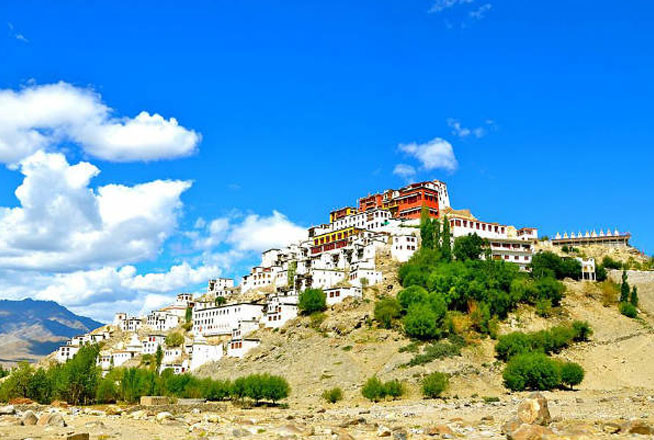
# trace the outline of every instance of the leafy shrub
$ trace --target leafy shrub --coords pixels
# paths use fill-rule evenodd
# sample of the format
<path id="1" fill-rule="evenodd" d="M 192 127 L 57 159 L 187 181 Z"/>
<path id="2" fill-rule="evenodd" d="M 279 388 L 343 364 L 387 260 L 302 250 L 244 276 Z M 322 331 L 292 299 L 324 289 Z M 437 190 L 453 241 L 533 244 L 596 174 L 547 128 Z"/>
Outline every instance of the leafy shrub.
<path id="1" fill-rule="evenodd" d="M 623 264 L 613 259 L 609 256 L 607 255 L 606 257 L 605 255 L 602 261 L 602 266 L 608 269 L 621 269 Z"/>
<path id="2" fill-rule="evenodd" d="M 420 303 L 411 305 L 403 321 L 405 332 L 409 337 L 425 340 L 438 338 L 441 334 L 441 329 L 439 325 L 439 316 L 428 305 Z"/>
<path id="3" fill-rule="evenodd" d="M 529 335 L 521 332 L 513 332 L 506 335 L 500 336 L 495 347 L 496 357 L 501 360 L 506 361 L 517 355 L 527 353 L 532 350 L 532 341 Z"/>
<path id="4" fill-rule="evenodd" d="M 375 376 L 373 376 L 367 380 L 362 389 L 362 395 L 366 398 L 372 401 L 377 402 L 387 397 L 391 397 L 394 399 L 402 396 L 405 391 L 403 384 L 396 380 L 388 381 L 384 383 Z"/>
<path id="5" fill-rule="evenodd" d="M 535 309 L 535 311 L 538 316 L 545 317 L 550 317 L 552 312 L 552 304 L 550 299 L 541 299 L 536 302 Z"/>
<path id="6" fill-rule="evenodd" d="M 96 393 L 96 403 L 115 403 L 118 399 L 118 389 L 115 382 L 114 382 L 113 378 L 104 378 L 98 383 L 98 387 Z"/>
<path id="7" fill-rule="evenodd" d="M 588 340 L 593 331 L 587 322 L 579 321 L 574 321 L 572 324 L 555 326 L 549 329 L 531 333 L 513 332 L 499 337 L 498 342 L 495 347 L 496 357 L 501 360 L 506 361 L 517 355 L 531 352 L 556 353 L 569 346 L 574 342 L 580 342 Z"/>
<path id="8" fill-rule="evenodd" d="M 399 303 L 404 311 L 407 311 L 411 305 L 425 302 L 428 296 L 428 292 L 422 286 L 413 285 L 402 290 L 398 293 L 397 298 Z"/>
<path id="9" fill-rule="evenodd" d="M 576 342 L 581 342 L 588 341 L 593 332 L 589 322 L 576 320 L 572 324 L 572 328 L 574 332 L 573 340 Z"/>
<path id="10" fill-rule="evenodd" d="M 434 342 L 426 346 L 423 353 L 418 354 L 407 363 L 408 366 L 422 365 L 430 362 L 434 360 L 442 359 L 461 355 L 461 348 L 466 344 L 462 337 L 451 336 L 448 342 L 444 341 L 440 341 Z"/>
<path id="11" fill-rule="evenodd" d="M 430 374 L 423 379 L 422 386 L 422 392 L 425 397 L 430 398 L 437 398 L 447 389 L 449 381 L 447 375 L 439 372 L 435 372 Z"/>
<path id="12" fill-rule="evenodd" d="M 503 375 L 504 382 L 507 387 L 513 391 L 522 391 L 526 389 L 539 390 L 550 390 L 558 386 L 561 382 L 559 369 L 555 361 L 551 359 L 542 353 L 527 353 L 517 355 L 510 359 L 505 368 Z"/>
<path id="13" fill-rule="evenodd" d="M 383 388 L 384 386 L 384 394 L 394 399 L 401 397 L 405 393 L 405 389 L 402 383 L 397 380 L 390 380 L 392 381 L 385 382 Z"/>
<path id="14" fill-rule="evenodd" d="M 585 373 L 583 368 L 579 364 L 572 362 L 565 362 L 560 365 L 560 379 L 562 384 L 571 388 L 579 384 L 583 381 Z"/>
<path id="15" fill-rule="evenodd" d="M 384 384 L 377 377 L 373 376 L 367 380 L 362 389 L 362 395 L 369 400 L 376 402 L 380 401 L 385 397 L 385 393 Z"/>
<path id="16" fill-rule="evenodd" d="M 177 332 L 172 332 L 166 336 L 165 341 L 166 346 L 171 347 L 177 347 L 181 346 L 184 342 L 184 337 L 181 333 Z"/>
<path id="17" fill-rule="evenodd" d="M 387 329 L 391 328 L 393 321 L 397 319 L 401 316 L 402 308 L 399 302 L 395 298 L 389 297 L 385 297 L 375 303 L 374 314 L 375 320 L 379 322 L 380 326 Z"/>
<path id="18" fill-rule="evenodd" d="M 299 310 L 306 315 L 326 310 L 326 296 L 322 289 L 307 289 L 299 295 L 298 306 Z"/>
<path id="19" fill-rule="evenodd" d="M 325 390 L 322 395 L 323 399 L 329 403 L 330 403 L 334 404 L 343 399 L 343 393 L 341 389 L 342 388 L 337 387 L 327 390 Z"/>
<path id="20" fill-rule="evenodd" d="M 638 314 L 636 307 L 632 304 L 628 302 L 621 302 L 619 306 L 619 310 L 621 314 L 630 318 L 636 318 Z"/>

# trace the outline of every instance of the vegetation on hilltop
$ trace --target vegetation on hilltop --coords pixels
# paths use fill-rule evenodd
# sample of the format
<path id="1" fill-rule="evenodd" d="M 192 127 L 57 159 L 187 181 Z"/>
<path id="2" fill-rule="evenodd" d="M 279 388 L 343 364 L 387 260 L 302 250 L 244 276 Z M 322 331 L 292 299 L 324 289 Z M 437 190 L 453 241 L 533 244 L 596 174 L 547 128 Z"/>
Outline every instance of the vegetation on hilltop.
<path id="1" fill-rule="evenodd" d="M 454 337 L 456 332 L 469 332 L 496 337 L 498 323 L 521 303 L 536 306 L 540 315 L 548 314 L 552 307 L 558 307 L 566 290 L 561 280 L 569 277 L 578 281 L 581 277 L 581 265 L 576 259 L 562 258 L 551 252 L 542 252 L 533 256 L 529 272 L 520 271 L 517 265 L 492 258 L 488 242 L 475 234 L 456 238 L 451 247 L 452 239 L 447 218 L 442 222 L 430 219 L 424 209 L 420 225 L 421 247 L 397 272 L 402 288 L 396 298 L 389 297 L 381 298 L 375 305 L 375 318 L 382 328 L 396 327 L 413 339 L 432 342 L 422 354 L 418 354 L 409 365 L 416 365 L 440 358 L 458 354 L 462 344 L 433 342 L 447 336 Z M 505 382 L 510 389 L 549 389 L 563 384 L 560 364 L 547 357 L 547 353 L 555 353 L 574 342 L 587 340 L 591 333 L 588 323 L 576 322 L 568 326 L 558 326 L 546 331 L 529 334 L 515 333 L 502 337 L 498 343 L 498 358 L 509 362 L 506 372 Z M 566 372 L 567 385 L 577 385 L 571 377 L 578 367 L 567 366 Z M 549 379 L 536 383 L 528 376 L 548 375 L 552 372 Z M 458 316 L 466 316 L 467 328 L 455 325 Z M 514 362 L 515 356 L 522 356 Z"/>

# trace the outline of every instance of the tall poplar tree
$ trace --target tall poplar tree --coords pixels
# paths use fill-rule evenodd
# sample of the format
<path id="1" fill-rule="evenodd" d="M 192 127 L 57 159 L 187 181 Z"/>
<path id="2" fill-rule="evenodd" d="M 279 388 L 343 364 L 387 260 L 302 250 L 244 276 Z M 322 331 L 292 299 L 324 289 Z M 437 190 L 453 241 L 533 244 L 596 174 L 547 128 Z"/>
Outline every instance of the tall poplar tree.
<path id="1" fill-rule="evenodd" d="M 621 288 L 620 301 L 621 303 L 628 302 L 629 300 L 630 291 L 630 287 L 627 281 L 628 277 L 627 273 L 623 269 L 622 280 Z"/>
<path id="2" fill-rule="evenodd" d="M 434 249 L 434 236 L 433 225 L 429 213 L 427 206 L 423 205 L 422 207 L 420 223 L 421 247 L 428 249 Z"/>
<path id="3" fill-rule="evenodd" d="M 452 253 L 451 232 L 449 219 L 445 216 L 443 220 L 442 235 L 441 242 L 442 240 L 441 248 L 441 252 L 444 260 L 449 261 L 452 259 Z"/>

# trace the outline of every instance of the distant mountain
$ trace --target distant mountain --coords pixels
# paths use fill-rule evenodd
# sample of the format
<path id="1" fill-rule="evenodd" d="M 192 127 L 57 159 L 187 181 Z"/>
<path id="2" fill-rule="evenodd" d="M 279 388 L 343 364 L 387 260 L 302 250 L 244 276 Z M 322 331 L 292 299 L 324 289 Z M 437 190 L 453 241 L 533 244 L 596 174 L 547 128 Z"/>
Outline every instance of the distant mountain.
<path id="1" fill-rule="evenodd" d="M 0 363 L 10 363 L 22 360 L 33 362 L 49 354 L 70 337 L 88 332 L 104 325 L 92 319 L 76 315 L 64 307 L 53 301 L 40 301 L 29 299 L 20 301 L 0 300 Z"/>

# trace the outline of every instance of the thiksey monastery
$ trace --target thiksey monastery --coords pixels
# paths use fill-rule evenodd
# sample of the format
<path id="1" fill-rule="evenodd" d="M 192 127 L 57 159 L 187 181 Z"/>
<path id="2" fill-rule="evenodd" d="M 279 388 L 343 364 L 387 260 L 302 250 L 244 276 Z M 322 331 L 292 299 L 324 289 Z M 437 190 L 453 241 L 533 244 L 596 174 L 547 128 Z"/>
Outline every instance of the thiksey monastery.
<path id="1" fill-rule="evenodd" d="M 382 254 L 400 262 L 406 262 L 419 247 L 419 221 L 424 206 L 431 217 L 449 221 L 452 239 L 474 233 L 487 240 L 492 258 L 516 264 L 527 271 L 539 235 L 536 228 L 521 228 L 477 219 L 467 210 L 452 210 L 446 184 L 437 180 L 410 184 L 398 190 L 390 190 L 361 197 L 357 206 L 348 206 L 329 212 L 329 223 L 309 227 L 306 240 L 263 252 L 260 264 L 243 277 L 239 286 L 230 278 L 209 279 L 205 295 L 178 294 L 174 303 L 143 316 L 129 316 L 124 313 L 117 313 L 113 323 L 85 335 L 73 338 L 56 352 L 56 360 L 64 362 L 74 356 L 82 345 L 93 343 L 104 343 L 97 362 L 105 372 L 114 367 L 136 365 L 144 355 L 153 355 L 161 346 L 163 354 L 161 369 L 171 368 L 176 374 L 191 371 L 206 363 L 226 357 L 241 357 L 260 342 L 251 335 L 261 328 L 278 328 L 297 316 L 300 292 L 308 288 L 320 288 L 325 292 L 327 305 L 331 306 L 349 297 L 361 298 L 364 287 L 383 283 L 383 274 L 376 265 L 376 256 Z M 182 325 L 186 331 L 184 341 L 175 346 L 166 346 L 166 333 L 181 331 Z M 584 279 L 594 280 L 594 262 L 584 261 Z M 258 297 L 247 302 L 243 297 Z"/>

